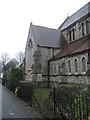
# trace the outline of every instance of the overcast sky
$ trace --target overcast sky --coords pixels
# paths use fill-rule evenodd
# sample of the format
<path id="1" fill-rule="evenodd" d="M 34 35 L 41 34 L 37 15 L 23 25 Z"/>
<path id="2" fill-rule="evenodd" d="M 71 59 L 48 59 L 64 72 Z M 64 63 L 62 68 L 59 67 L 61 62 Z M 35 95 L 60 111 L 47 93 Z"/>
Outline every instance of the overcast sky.
<path id="1" fill-rule="evenodd" d="M 15 57 L 15 54 L 19 52 L 20 51 L 25 52 L 25 48 L 30 24 L 31 21 L 34 25 L 47 26 L 45 27 L 53 28 L 57 29 L 67 17 L 69 14 L 69 16 L 71 15 L 79 9 L 89 2 L 89 0 L 0 0 L 0 55 L 5 52 L 7 52 L 11 57 Z"/>

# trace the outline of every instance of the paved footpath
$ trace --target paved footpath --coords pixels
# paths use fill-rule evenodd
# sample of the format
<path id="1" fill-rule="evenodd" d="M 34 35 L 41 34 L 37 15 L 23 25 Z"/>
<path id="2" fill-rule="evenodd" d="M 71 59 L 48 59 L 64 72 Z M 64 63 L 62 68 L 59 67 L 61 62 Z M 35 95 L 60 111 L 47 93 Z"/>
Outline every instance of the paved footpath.
<path id="1" fill-rule="evenodd" d="M 0 82 L 0 120 L 1 120 L 2 116 L 2 87 Z"/>
<path id="2" fill-rule="evenodd" d="M 2 108 L 2 114 L 0 110 L 0 115 L 2 115 L 2 118 L 36 118 L 32 111 L 30 107 L 25 104 L 22 100 L 17 97 L 10 91 L 6 88 L 0 84 L 0 97 L 1 99 L 1 93 L 2 95 L 2 101 L 0 100 L 0 104 L 3 106 L 1 107 L 0 105 L 0 108 Z M 1 91 L 2 89 L 2 93 Z M 2 102 L 2 105 L 1 103 Z"/>

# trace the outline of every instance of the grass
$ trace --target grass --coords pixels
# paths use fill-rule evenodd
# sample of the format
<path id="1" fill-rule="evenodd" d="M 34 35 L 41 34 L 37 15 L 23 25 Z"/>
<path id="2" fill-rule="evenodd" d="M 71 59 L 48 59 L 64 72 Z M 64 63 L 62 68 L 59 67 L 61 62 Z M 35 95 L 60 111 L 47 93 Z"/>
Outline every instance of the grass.
<path id="1" fill-rule="evenodd" d="M 49 99 L 49 94 L 50 94 L 51 88 L 34 88 L 33 94 L 42 108 L 44 103 L 45 104 L 46 102 L 48 102 Z M 90 111 L 90 104 L 88 105 L 89 111 Z M 74 104 L 77 104 L 76 99 L 75 99 L 75 103 Z M 77 116 L 77 113 L 75 113 L 75 118 Z M 81 109 L 82 109 L 82 102 L 81 102 Z M 90 118 L 90 113 L 89 113 L 89 118 Z M 53 103 L 50 104 L 53 106 Z M 90 100 L 90 97 L 88 98 Z M 53 102 L 53 101 L 50 101 Z M 80 100 L 82 100 L 80 99 Z M 47 101 L 45 102 L 45 101 Z M 90 103 L 90 102 L 89 102 Z M 79 108 L 78 108 L 79 109 Z M 82 113 L 83 114 L 83 113 Z"/>
<path id="2" fill-rule="evenodd" d="M 50 88 L 35 88 L 33 92 L 33 93 L 39 104 L 42 104 L 45 100 L 49 98 L 50 90 Z"/>
<path id="3" fill-rule="evenodd" d="M 89 120 L 90 120 L 90 95 L 88 98 L 88 106 L 89 116 Z"/>

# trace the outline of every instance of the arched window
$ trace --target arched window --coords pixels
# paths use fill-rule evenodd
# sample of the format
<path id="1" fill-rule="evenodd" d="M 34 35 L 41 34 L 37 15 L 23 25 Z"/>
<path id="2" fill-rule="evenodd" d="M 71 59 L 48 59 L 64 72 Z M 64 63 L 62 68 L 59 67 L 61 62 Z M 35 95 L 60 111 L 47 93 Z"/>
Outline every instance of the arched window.
<path id="1" fill-rule="evenodd" d="M 85 35 L 85 27 L 83 22 L 82 25 L 82 35 Z"/>
<path id="2" fill-rule="evenodd" d="M 53 74 L 53 68 L 51 63 L 51 74 Z"/>
<path id="3" fill-rule="evenodd" d="M 84 56 L 82 59 L 82 72 L 86 72 L 86 60 Z"/>
<path id="4" fill-rule="evenodd" d="M 78 62 L 76 58 L 74 61 L 74 63 L 75 73 L 79 72 L 78 71 Z"/>
<path id="5" fill-rule="evenodd" d="M 32 41 L 33 40 L 29 39 L 28 47 L 32 47 Z"/>
<path id="6" fill-rule="evenodd" d="M 86 21 L 86 33 L 87 35 L 89 31 L 88 26 L 88 21 Z"/>
<path id="7" fill-rule="evenodd" d="M 71 73 L 71 61 L 69 59 L 68 64 L 69 73 Z"/>
<path id="8" fill-rule="evenodd" d="M 69 31 L 69 37 L 70 43 L 72 39 L 71 38 L 71 31 Z"/>
<path id="9" fill-rule="evenodd" d="M 55 72 L 54 73 L 56 74 L 56 64 L 54 64 L 54 70 Z"/>
<path id="10" fill-rule="evenodd" d="M 61 71 L 61 67 L 59 62 L 58 64 L 58 71 L 59 75 Z"/>
<path id="11" fill-rule="evenodd" d="M 75 40 L 75 29 L 72 30 L 73 36 L 73 40 Z"/>

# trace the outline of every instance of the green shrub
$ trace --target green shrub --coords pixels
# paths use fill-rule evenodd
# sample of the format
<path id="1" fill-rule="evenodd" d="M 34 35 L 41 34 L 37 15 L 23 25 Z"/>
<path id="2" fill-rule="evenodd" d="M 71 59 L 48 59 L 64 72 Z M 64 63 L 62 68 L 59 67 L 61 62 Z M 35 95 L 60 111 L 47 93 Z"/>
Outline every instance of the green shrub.
<path id="1" fill-rule="evenodd" d="M 59 87 L 55 88 L 56 91 L 55 91 L 57 99 L 60 98 L 60 93 L 64 94 L 63 95 L 64 97 L 66 93 L 66 95 L 69 94 L 70 96 L 71 93 L 75 95 L 76 93 L 76 95 L 80 93 L 81 92 L 82 93 L 87 91 L 87 86 L 83 84 L 78 84 L 69 83 L 65 84 L 61 84 Z M 50 95 L 52 98 L 53 100 L 54 91 L 52 91 L 51 90 Z M 55 89 L 53 89 L 53 90 L 54 90 Z"/>
<path id="2" fill-rule="evenodd" d="M 8 86 L 10 89 L 11 90 L 14 92 L 16 88 L 19 84 L 19 81 L 23 81 L 24 79 L 24 74 L 22 69 L 18 68 L 12 68 L 9 70 L 8 77 Z"/>
<path id="3" fill-rule="evenodd" d="M 19 97 L 24 98 L 32 102 L 33 88 L 33 87 L 31 83 L 23 82 L 19 82 L 19 88 L 20 86 L 19 93 Z"/>
<path id="4" fill-rule="evenodd" d="M 53 103 L 54 101 L 54 94 L 55 96 L 55 103 L 57 107 L 58 108 L 59 108 L 62 114 L 67 117 L 71 116 L 72 113 L 74 109 L 74 106 L 76 106 L 79 112 L 79 102 L 78 102 L 79 100 L 81 105 L 83 104 L 85 103 L 86 105 L 85 100 L 84 92 L 85 93 L 89 92 L 88 91 L 87 86 L 83 84 L 61 84 L 58 88 L 52 89 L 54 90 L 50 92 L 50 98 L 52 101 Z M 84 102 L 82 104 L 82 93 L 83 95 Z M 83 115 L 82 109 L 82 106 L 81 106 L 81 111 Z M 75 118 L 77 114 L 77 113 L 76 111 L 75 114 Z"/>

